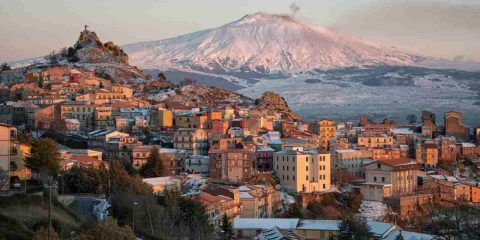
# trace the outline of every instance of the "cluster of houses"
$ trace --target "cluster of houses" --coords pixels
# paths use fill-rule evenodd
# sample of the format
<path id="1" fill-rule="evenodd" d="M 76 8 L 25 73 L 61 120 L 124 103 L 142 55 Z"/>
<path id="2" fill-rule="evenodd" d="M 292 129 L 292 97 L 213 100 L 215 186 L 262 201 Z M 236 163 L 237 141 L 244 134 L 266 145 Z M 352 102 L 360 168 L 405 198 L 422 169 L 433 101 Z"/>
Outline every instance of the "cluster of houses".
<path id="1" fill-rule="evenodd" d="M 480 187 L 478 183 L 438 168 L 440 163 L 454 162 L 463 157 L 479 156 L 480 128 L 475 128 L 472 135 L 470 127 L 462 123 L 461 112 L 445 112 L 445 126 L 439 126 L 433 113 L 423 111 L 421 123 L 406 125 L 391 122 L 375 123 L 363 118 L 358 125 L 352 122 L 338 123 L 330 119 L 323 119 L 311 122 L 292 122 L 284 119 L 281 112 L 271 114 L 243 105 L 236 104 L 211 108 L 184 105 L 180 102 L 148 100 L 140 87 L 115 84 L 109 80 L 99 77 L 92 71 L 64 66 L 53 66 L 2 71 L 0 81 L 0 152 L 0 167 L 13 175 L 25 178 L 29 176 L 28 169 L 18 160 L 29 153 L 28 147 L 16 143 L 17 130 L 33 132 L 39 136 L 46 136 L 56 140 L 62 157 L 61 168 L 67 170 L 76 165 L 99 165 L 103 162 L 124 161 L 139 169 L 144 165 L 153 149 L 157 149 L 162 157 L 164 172 L 162 177 L 143 180 L 153 186 L 154 191 L 160 193 L 165 189 L 183 186 L 189 179 L 185 174 L 199 175 L 208 178 L 208 183 L 199 190 L 185 195 L 204 204 L 213 224 L 218 224 L 224 214 L 230 219 L 245 218 L 266 218 L 275 216 L 282 210 L 282 193 L 286 192 L 304 199 L 331 191 L 333 184 L 349 186 L 363 195 L 364 200 L 399 202 L 402 213 L 406 214 L 412 203 L 435 201 L 463 201 L 475 204 L 480 203 Z M 246 232 L 245 226 L 278 234 L 296 234 L 300 236 L 311 230 L 304 226 L 312 226 L 305 220 L 292 219 L 287 229 L 275 224 L 266 230 L 264 222 L 236 220 L 234 226 L 240 236 Z M 258 183 L 259 178 L 270 175 L 274 184 Z M 389 232 L 398 231 L 391 225 Z M 270 234 L 257 230 L 256 234 Z M 319 226 L 331 226 L 325 222 Z M 282 229 L 292 230 L 286 233 Z M 331 231 L 339 231 L 333 227 Z"/>

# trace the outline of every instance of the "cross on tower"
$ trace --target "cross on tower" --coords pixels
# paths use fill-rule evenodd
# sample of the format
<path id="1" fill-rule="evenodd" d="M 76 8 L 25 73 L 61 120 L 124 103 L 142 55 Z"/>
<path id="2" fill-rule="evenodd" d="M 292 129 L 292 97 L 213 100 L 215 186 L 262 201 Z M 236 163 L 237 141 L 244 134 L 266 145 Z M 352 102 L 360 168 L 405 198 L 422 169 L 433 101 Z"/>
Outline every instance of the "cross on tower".
<path id="1" fill-rule="evenodd" d="M 84 25 L 85 31 L 87 31 L 87 29 L 89 26 L 88 25 Z"/>

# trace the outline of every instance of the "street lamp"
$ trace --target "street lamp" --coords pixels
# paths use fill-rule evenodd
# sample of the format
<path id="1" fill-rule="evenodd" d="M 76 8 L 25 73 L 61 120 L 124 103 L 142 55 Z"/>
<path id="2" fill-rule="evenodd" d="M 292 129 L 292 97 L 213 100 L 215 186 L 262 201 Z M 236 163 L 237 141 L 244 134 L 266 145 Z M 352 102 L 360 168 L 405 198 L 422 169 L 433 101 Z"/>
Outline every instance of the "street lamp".
<path id="1" fill-rule="evenodd" d="M 132 223 L 133 233 L 135 230 L 135 208 L 138 203 L 137 202 L 133 202 L 133 215 Z"/>
<path id="2" fill-rule="evenodd" d="M 62 177 L 62 182 L 61 180 L 62 186 L 62 193 L 61 191 L 62 197 L 62 201 L 61 201 L 63 205 L 64 197 L 64 180 L 63 175 L 59 173 L 57 176 L 57 183 L 59 182 L 59 178 Z M 58 184 L 57 187 L 58 189 Z"/>
<path id="3" fill-rule="evenodd" d="M 49 221 L 48 230 L 48 240 L 51 240 L 52 236 L 52 230 L 51 207 L 51 201 L 52 183 L 52 177 L 49 177 L 49 200 L 48 217 Z"/>

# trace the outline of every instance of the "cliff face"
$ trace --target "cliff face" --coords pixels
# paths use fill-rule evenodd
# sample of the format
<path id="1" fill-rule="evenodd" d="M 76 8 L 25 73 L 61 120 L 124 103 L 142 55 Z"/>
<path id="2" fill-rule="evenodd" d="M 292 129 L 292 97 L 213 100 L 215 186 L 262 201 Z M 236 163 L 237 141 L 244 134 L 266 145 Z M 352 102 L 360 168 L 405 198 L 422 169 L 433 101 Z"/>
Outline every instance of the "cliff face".
<path id="1" fill-rule="evenodd" d="M 297 121 L 301 119 L 299 115 L 295 112 L 290 109 L 287 103 L 283 97 L 276 93 L 271 91 L 265 91 L 260 98 L 255 100 L 255 109 L 261 111 L 265 111 L 269 114 L 273 114 L 278 112 L 282 114 L 282 119 L 290 121 Z"/>
<path id="2" fill-rule="evenodd" d="M 128 64 L 128 57 L 126 53 L 118 46 L 111 42 L 102 43 L 96 33 L 84 29 L 81 33 L 75 45 L 75 55 L 79 62 L 86 63 L 113 63 Z"/>

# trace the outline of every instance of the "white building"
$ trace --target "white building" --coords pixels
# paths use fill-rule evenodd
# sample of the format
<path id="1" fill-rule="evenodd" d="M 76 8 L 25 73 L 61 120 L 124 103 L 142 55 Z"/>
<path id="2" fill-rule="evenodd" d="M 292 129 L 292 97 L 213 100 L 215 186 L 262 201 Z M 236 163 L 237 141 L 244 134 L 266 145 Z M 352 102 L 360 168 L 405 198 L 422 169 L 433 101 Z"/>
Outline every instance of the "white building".
<path id="1" fill-rule="evenodd" d="M 274 170 L 281 185 L 289 191 L 298 193 L 302 192 L 306 193 L 326 191 L 330 189 L 331 183 L 330 154 L 319 154 L 313 151 L 306 152 L 300 147 L 289 149 L 274 153 L 273 164 Z"/>

